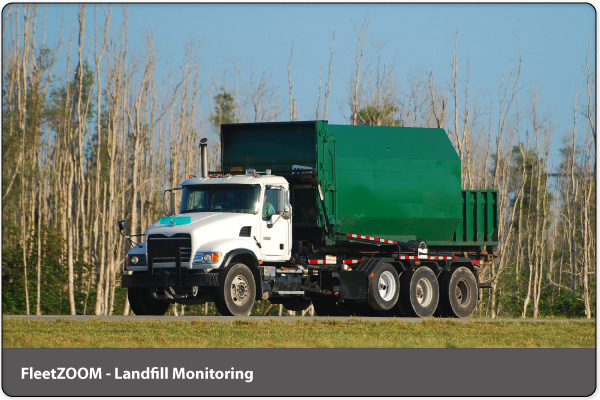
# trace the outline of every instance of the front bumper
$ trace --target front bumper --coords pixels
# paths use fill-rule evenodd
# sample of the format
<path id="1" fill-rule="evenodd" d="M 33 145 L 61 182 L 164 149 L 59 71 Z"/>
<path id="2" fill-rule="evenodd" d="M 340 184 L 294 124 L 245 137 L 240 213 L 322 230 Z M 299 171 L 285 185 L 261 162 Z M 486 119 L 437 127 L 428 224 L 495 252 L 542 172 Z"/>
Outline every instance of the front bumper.
<path id="1" fill-rule="evenodd" d="M 219 274 L 215 273 L 177 274 L 172 274 L 156 273 L 152 274 L 144 273 L 136 273 L 131 275 L 122 275 L 121 283 L 121 287 L 144 288 L 171 287 L 182 287 L 191 288 L 196 286 L 201 287 L 215 287 L 219 285 Z"/>

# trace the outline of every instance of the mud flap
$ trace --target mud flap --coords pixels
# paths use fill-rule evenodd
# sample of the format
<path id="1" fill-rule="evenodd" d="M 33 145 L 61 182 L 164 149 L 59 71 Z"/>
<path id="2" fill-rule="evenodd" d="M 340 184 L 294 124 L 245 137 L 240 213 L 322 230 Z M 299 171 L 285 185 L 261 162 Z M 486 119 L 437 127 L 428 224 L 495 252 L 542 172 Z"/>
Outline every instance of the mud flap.
<path id="1" fill-rule="evenodd" d="M 367 275 L 366 271 L 339 271 L 340 291 L 339 297 L 342 299 L 365 300 L 367 297 Z"/>

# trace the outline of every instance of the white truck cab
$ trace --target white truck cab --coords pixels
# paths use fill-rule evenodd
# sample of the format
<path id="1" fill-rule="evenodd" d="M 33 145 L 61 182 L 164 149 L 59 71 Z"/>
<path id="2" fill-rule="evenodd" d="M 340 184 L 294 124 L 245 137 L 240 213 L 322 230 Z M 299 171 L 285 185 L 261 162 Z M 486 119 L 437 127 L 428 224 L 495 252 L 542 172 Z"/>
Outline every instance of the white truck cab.
<path id="1" fill-rule="evenodd" d="M 235 256 L 254 266 L 265 263 L 289 262 L 291 255 L 291 207 L 289 199 L 289 184 L 285 178 L 250 170 L 245 175 L 211 174 L 204 178 L 192 177 L 181 183 L 179 188 L 166 190 L 165 192 L 181 191 L 180 213 L 163 217 L 145 231 L 145 241 L 133 247 L 128 254 L 125 271 L 133 271 L 137 282 L 143 277 L 158 270 L 164 273 L 161 277 L 168 280 L 170 275 L 194 277 L 215 277 L 219 274 L 199 274 L 199 272 L 214 273 L 231 266 Z M 136 288 L 142 293 L 138 302 L 135 298 L 136 290 L 130 286 L 129 294 L 131 306 L 137 314 L 155 313 L 148 306 L 150 296 L 160 300 L 162 293 L 149 293 L 147 288 Z M 252 279 L 252 275 L 237 277 L 233 283 L 244 287 L 243 291 L 248 291 L 248 279 Z M 176 293 L 171 289 L 170 296 L 187 297 L 189 293 Z M 191 297 L 196 297 L 200 285 L 193 285 Z M 253 279 L 256 287 L 261 288 L 260 279 Z M 155 312 L 162 315 L 165 303 Z M 170 210 L 174 209 L 173 195 Z M 251 297 L 257 296 L 255 287 Z M 217 284 L 216 279 L 207 284 Z M 190 283 L 194 279 L 185 279 Z"/>
<path id="2" fill-rule="evenodd" d="M 259 174 L 251 172 L 243 176 L 213 176 L 205 178 L 193 177 L 181 183 L 182 190 L 180 211 L 176 216 L 162 218 L 146 230 L 146 240 L 160 235 L 169 238 L 177 234 L 189 234 L 191 239 L 191 260 L 182 263 L 182 268 L 211 270 L 222 265 L 223 257 L 232 251 L 242 249 L 251 251 L 259 261 L 281 262 L 289 260 L 291 252 L 291 207 L 289 203 L 289 183 L 282 177 Z M 169 265 L 157 262 L 156 267 L 168 267 Z"/>

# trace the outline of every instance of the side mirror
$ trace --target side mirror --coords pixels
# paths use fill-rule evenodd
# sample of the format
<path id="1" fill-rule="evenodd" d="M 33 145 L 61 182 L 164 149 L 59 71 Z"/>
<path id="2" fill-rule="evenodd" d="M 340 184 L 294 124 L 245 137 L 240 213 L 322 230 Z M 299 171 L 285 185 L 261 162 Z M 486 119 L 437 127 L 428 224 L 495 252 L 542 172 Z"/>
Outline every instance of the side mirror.
<path id="1" fill-rule="evenodd" d="M 289 197 L 289 191 L 287 190 L 279 190 L 279 194 L 278 192 L 279 197 L 278 208 L 277 213 L 281 215 L 284 219 L 289 219 L 291 216 Z"/>
<path id="2" fill-rule="evenodd" d="M 173 189 L 168 189 L 163 191 L 163 212 L 166 216 L 170 216 L 175 215 L 175 195 L 174 191 L 183 189 L 181 188 L 171 188 Z M 168 191 L 170 194 L 169 198 L 170 202 L 168 206 L 168 210 L 166 203 L 165 196 Z"/>
<path id="3" fill-rule="evenodd" d="M 118 226 L 120 231 L 123 232 L 123 229 L 124 231 L 126 225 L 126 221 L 125 220 L 122 220 L 118 221 Z"/>

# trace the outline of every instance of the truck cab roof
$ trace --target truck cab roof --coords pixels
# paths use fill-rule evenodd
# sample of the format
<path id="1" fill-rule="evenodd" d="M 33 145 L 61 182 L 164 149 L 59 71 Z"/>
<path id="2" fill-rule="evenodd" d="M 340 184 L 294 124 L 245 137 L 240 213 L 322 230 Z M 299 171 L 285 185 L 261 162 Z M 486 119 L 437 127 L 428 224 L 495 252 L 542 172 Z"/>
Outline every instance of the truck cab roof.
<path id="1" fill-rule="evenodd" d="M 216 176 L 204 178 L 192 177 L 181 183 L 182 187 L 186 186 L 204 184 L 251 184 L 274 185 L 287 185 L 288 183 L 286 179 L 280 176 L 257 174 L 256 176 L 252 175 L 234 175 L 224 176 L 224 174 L 220 174 L 221 177 Z"/>

